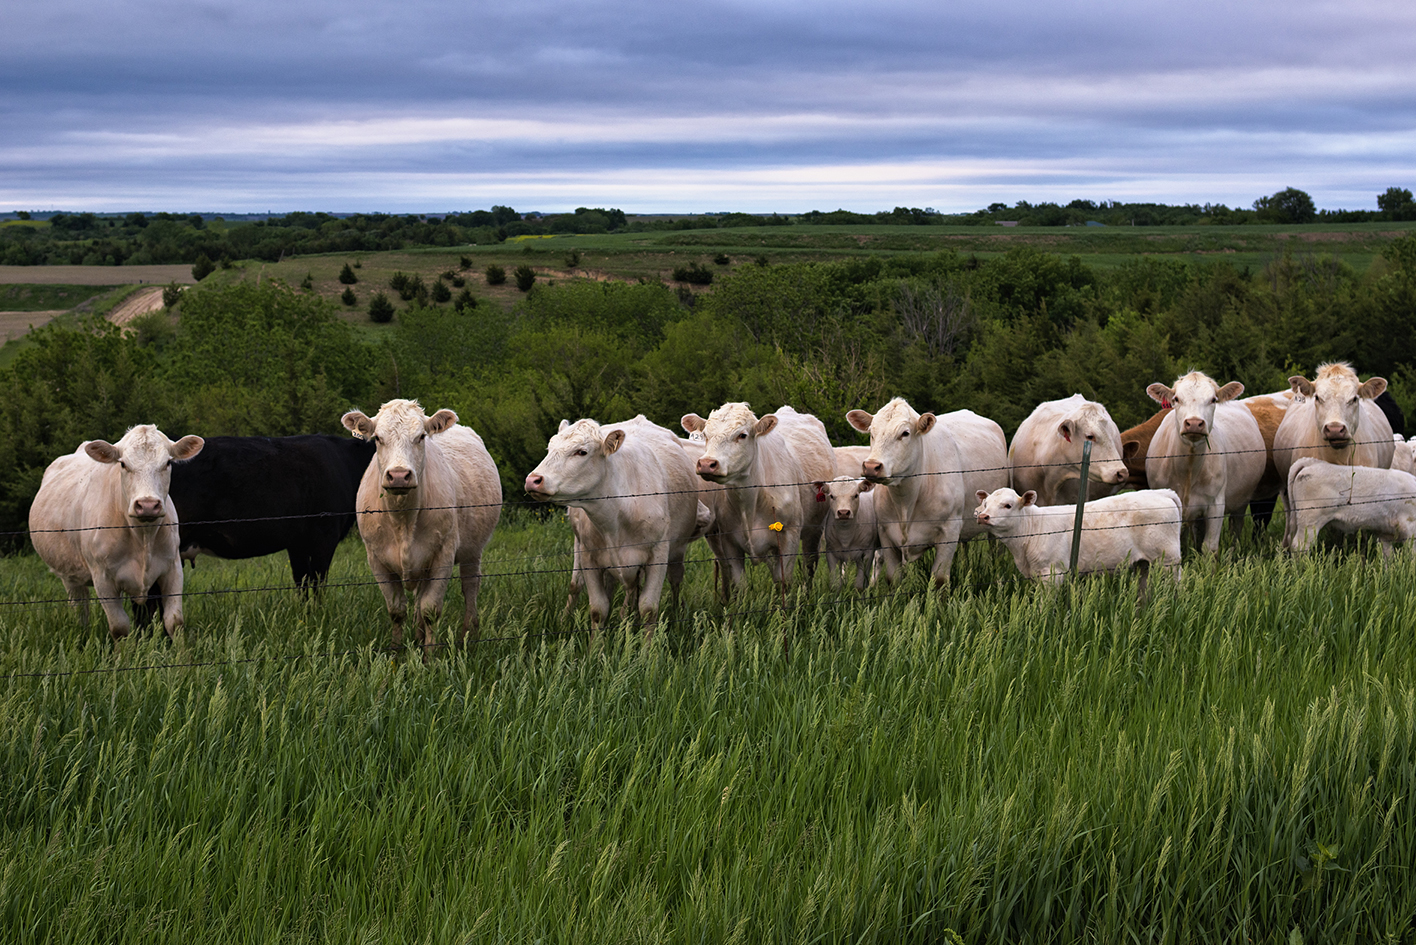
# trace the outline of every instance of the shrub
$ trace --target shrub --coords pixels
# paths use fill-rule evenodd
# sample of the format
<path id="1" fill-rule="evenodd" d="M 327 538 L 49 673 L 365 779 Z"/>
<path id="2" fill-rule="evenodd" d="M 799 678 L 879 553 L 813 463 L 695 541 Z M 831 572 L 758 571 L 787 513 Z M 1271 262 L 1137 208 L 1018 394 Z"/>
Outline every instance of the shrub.
<path id="1" fill-rule="evenodd" d="M 383 292 L 378 292 L 373 297 L 369 306 L 369 316 L 371 321 L 380 324 L 391 322 L 394 315 L 394 306 Z"/>
<path id="2" fill-rule="evenodd" d="M 312 291 L 314 287 L 312 274 L 308 272 L 306 275 L 301 281 L 299 285 L 300 289 L 304 291 Z"/>
<path id="3" fill-rule="evenodd" d="M 460 257 L 459 266 L 462 271 L 466 271 L 471 269 L 473 264 L 472 259 L 468 256 L 464 255 Z"/>
<path id="4" fill-rule="evenodd" d="M 486 267 L 485 274 L 487 284 L 492 286 L 505 284 L 506 280 L 506 273 L 505 268 L 499 265 L 493 264 Z"/>
<path id="5" fill-rule="evenodd" d="M 714 263 L 720 266 L 728 266 L 731 262 L 731 257 L 725 253 L 719 253 L 713 259 Z"/>
<path id="6" fill-rule="evenodd" d="M 454 305 L 455 310 L 460 312 L 465 311 L 469 311 L 477 307 L 478 301 L 469 289 L 464 289 L 458 296 Z"/>
<path id="7" fill-rule="evenodd" d="M 431 291 L 431 297 L 433 302 L 438 303 L 443 303 L 448 301 L 453 297 L 450 288 L 440 279 L 433 284 Z"/>
<path id="8" fill-rule="evenodd" d="M 398 290 L 401 299 L 405 301 L 417 300 L 421 302 L 427 300 L 428 290 L 420 274 L 414 274 L 404 278 L 402 288 Z"/>
<path id="9" fill-rule="evenodd" d="M 524 264 L 517 267 L 514 272 L 514 277 L 517 288 L 524 292 L 530 291 L 535 282 L 536 274 L 533 268 Z"/>
<path id="10" fill-rule="evenodd" d="M 199 282 L 216 269 L 216 265 L 212 261 L 204 252 L 197 257 L 192 267 L 192 274 L 195 280 Z"/>
<path id="11" fill-rule="evenodd" d="M 754 259 L 755 264 L 761 267 L 766 267 L 770 265 L 769 258 L 764 254 L 759 254 Z"/>
<path id="12" fill-rule="evenodd" d="M 571 250 L 565 257 L 565 264 L 568 269 L 575 269 L 580 265 L 581 259 L 581 255 L 578 250 Z"/>
<path id="13" fill-rule="evenodd" d="M 401 271 L 397 271 L 389 278 L 389 287 L 395 291 L 401 294 L 409 282 L 410 277 L 405 273 Z"/>
<path id="14" fill-rule="evenodd" d="M 451 281 L 454 288 L 461 288 L 465 286 L 466 282 L 465 278 L 459 275 L 454 277 Z"/>
<path id="15" fill-rule="evenodd" d="M 177 305 L 180 300 L 183 287 L 174 281 L 163 288 L 162 298 L 164 306 L 170 309 Z"/>
<path id="16" fill-rule="evenodd" d="M 714 273 L 697 262 L 693 262 L 687 267 L 676 267 L 672 274 L 673 281 L 701 285 L 711 284 Z"/>
<path id="17" fill-rule="evenodd" d="M 352 287 L 346 286 L 341 296 L 341 300 L 344 305 L 352 307 L 357 304 L 357 297 Z"/>
<path id="18" fill-rule="evenodd" d="M 442 280 L 447 281 L 451 281 L 456 277 L 456 273 L 453 270 L 449 269 L 442 272 L 439 277 Z"/>
<path id="19" fill-rule="evenodd" d="M 338 281 L 345 285 L 352 285 L 358 283 L 358 278 L 350 264 L 346 262 L 343 266 L 338 277 Z"/>

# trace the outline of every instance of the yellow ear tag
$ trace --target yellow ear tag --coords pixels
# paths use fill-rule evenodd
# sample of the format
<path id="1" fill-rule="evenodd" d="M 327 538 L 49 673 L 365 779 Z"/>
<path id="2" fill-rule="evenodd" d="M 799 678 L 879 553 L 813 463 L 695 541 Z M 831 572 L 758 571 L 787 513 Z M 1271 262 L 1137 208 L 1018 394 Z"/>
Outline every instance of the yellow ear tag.
<path id="1" fill-rule="evenodd" d="M 768 526 L 770 530 L 777 532 L 781 532 L 785 526 L 780 522 L 775 522 Z"/>

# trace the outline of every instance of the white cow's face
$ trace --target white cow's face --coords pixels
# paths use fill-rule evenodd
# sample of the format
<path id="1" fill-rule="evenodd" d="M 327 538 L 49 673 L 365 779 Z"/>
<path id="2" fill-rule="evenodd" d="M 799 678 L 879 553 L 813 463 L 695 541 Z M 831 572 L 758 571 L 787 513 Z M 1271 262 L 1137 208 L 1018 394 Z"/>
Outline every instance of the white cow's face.
<path id="1" fill-rule="evenodd" d="M 132 427 L 116 445 L 101 440 L 89 441 L 84 447 L 87 455 L 100 463 L 117 464 L 120 469 L 120 488 L 126 515 L 143 524 L 157 522 L 165 516 L 165 501 L 169 492 L 172 462 L 191 459 L 201 451 L 205 443 L 201 437 L 189 435 L 174 443 L 152 424 Z"/>
<path id="2" fill-rule="evenodd" d="M 976 522 L 986 528 L 989 533 L 999 536 L 1006 536 L 1017 530 L 1024 518 L 1022 510 L 1035 504 L 1037 494 L 1030 489 L 1021 495 L 1006 486 L 991 493 L 976 491 L 976 498 L 979 504 L 975 510 Z"/>
<path id="3" fill-rule="evenodd" d="M 457 423 L 457 415 L 449 409 L 438 410 L 431 418 L 425 415 L 422 408 L 416 401 L 399 399 L 385 403 L 374 417 L 370 418 L 357 410 L 344 414 L 342 424 L 354 434 L 375 444 L 374 468 L 378 471 L 380 487 L 386 492 L 396 495 L 406 495 L 416 490 L 422 478 L 425 462 L 427 437 L 444 431 Z"/>
<path id="4" fill-rule="evenodd" d="M 923 454 L 922 438 L 934 428 L 937 419 L 933 413 L 919 414 L 901 398 L 895 398 L 873 416 L 862 410 L 852 410 L 847 415 L 848 422 L 860 432 L 868 432 L 870 436 L 870 451 L 862 466 L 862 475 L 872 483 L 892 485 L 915 472 L 920 466 Z"/>
<path id="5" fill-rule="evenodd" d="M 828 517 L 844 522 L 858 520 L 860 513 L 861 496 L 873 489 L 875 484 L 865 479 L 840 476 L 832 480 L 815 484 L 818 496 L 823 496 L 828 505 Z"/>
<path id="6" fill-rule="evenodd" d="M 1206 440 L 1213 430 L 1214 418 L 1218 404 L 1231 401 L 1244 391 L 1243 385 L 1236 381 L 1220 387 L 1216 382 L 1201 372 L 1192 372 L 1177 380 L 1173 389 L 1158 383 L 1149 386 L 1146 391 L 1155 401 L 1172 406 L 1172 414 L 1167 420 L 1175 424 L 1177 433 L 1189 443 L 1198 443 Z"/>
<path id="7" fill-rule="evenodd" d="M 1289 378 L 1294 394 L 1313 400 L 1318 433 L 1332 449 L 1339 450 L 1347 448 L 1357 438 L 1361 414 L 1361 400 L 1377 398 L 1386 388 L 1388 383 L 1383 378 L 1373 377 L 1361 384 L 1356 374 L 1348 364 L 1337 363 L 1320 365 L 1316 381 L 1311 382 L 1301 375 Z"/>
<path id="8" fill-rule="evenodd" d="M 730 483 L 746 477 L 756 459 L 758 438 L 769 435 L 777 424 L 777 416 L 770 414 L 758 419 L 746 403 L 728 403 L 713 411 L 706 421 L 696 414 L 685 415 L 680 422 L 690 435 L 701 431 L 704 441 L 704 453 L 696 462 L 696 472 L 703 479 L 717 483 Z"/>
<path id="9" fill-rule="evenodd" d="M 1129 474 L 1122 459 L 1122 449 L 1119 430 L 1104 406 L 1087 400 L 1060 421 L 1055 432 L 1054 455 L 1055 461 L 1080 467 L 1085 442 L 1092 442 L 1092 449 L 1088 471 L 1089 481 L 1111 485 L 1125 482 Z"/>
<path id="10" fill-rule="evenodd" d="M 559 432 L 549 440 L 546 458 L 525 478 L 525 491 L 537 500 L 562 502 L 597 497 L 604 494 L 603 481 L 608 470 L 608 458 L 618 451 L 625 438 L 624 431 L 617 430 L 605 432 L 595 420 L 583 419 L 573 424 L 563 420 Z"/>

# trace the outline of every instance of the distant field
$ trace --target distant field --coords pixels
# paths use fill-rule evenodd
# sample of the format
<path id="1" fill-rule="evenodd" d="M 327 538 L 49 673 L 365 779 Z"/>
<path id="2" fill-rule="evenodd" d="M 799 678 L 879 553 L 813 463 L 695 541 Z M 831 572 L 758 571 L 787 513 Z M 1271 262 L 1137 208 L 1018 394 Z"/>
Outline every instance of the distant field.
<path id="1" fill-rule="evenodd" d="M 114 288 L 121 280 L 104 284 L 18 284 L 0 285 L 0 313 L 53 311 L 67 311 Z"/>
<path id="2" fill-rule="evenodd" d="M 165 284 L 174 281 L 184 284 L 194 283 L 190 264 L 122 266 L 0 266 L 0 284 L 52 284 L 106 286 L 122 284 L 155 283 Z"/>

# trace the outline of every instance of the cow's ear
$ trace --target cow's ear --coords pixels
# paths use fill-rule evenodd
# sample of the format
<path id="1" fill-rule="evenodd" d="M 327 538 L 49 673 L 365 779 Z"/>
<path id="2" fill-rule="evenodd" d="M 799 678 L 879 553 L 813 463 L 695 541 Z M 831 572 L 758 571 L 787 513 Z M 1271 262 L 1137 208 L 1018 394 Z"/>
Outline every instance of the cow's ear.
<path id="1" fill-rule="evenodd" d="M 1387 389 L 1388 384 L 1385 378 L 1373 376 L 1358 388 L 1358 392 L 1360 397 L 1368 399 L 1374 399 L 1379 396 Z"/>
<path id="2" fill-rule="evenodd" d="M 353 410 L 344 415 L 341 419 L 342 425 L 357 437 L 367 440 L 373 436 L 374 430 L 374 422 L 361 411 Z"/>
<path id="3" fill-rule="evenodd" d="M 862 479 L 859 483 L 856 490 L 856 494 L 859 495 L 872 491 L 877 484 L 869 480 Z"/>
<path id="4" fill-rule="evenodd" d="M 975 494 L 976 499 L 981 505 L 988 497 L 989 493 L 979 489 Z"/>
<path id="5" fill-rule="evenodd" d="M 687 433 L 700 432 L 705 428 L 706 422 L 702 417 L 695 413 L 690 413 L 683 416 L 680 422 L 682 427 Z"/>
<path id="6" fill-rule="evenodd" d="M 1063 420 L 1058 427 L 1058 432 L 1067 442 L 1071 442 L 1072 434 L 1072 426 L 1070 420 Z"/>
<path id="7" fill-rule="evenodd" d="M 446 408 L 438 410 L 434 415 L 425 419 L 424 424 L 425 432 L 432 435 L 444 432 L 458 422 L 458 418 L 455 412 Z"/>
<path id="8" fill-rule="evenodd" d="M 778 424 L 778 419 L 776 415 L 772 414 L 767 414 L 758 420 L 754 428 L 754 434 L 759 437 L 767 434 L 773 430 Z"/>
<path id="9" fill-rule="evenodd" d="M 1289 378 L 1290 387 L 1294 394 L 1305 397 L 1309 397 L 1313 395 L 1315 391 L 1315 385 L 1305 377 L 1300 375 L 1296 375 Z"/>
<path id="10" fill-rule="evenodd" d="M 1032 505 L 1036 502 L 1037 494 L 1034 490 L 1027 490 L 1021 497 L 1021 507 L 1025 507 Z"/>
<path id="11" fill-rule="evenodd" d="M 1164 406 L 1168 406 L 1174 401 L 1174 390 L 1166 385 L 1157 382 L 1151 384 L 1146 388 L 1146 392 L 1149 397 Z"/>
<path id="12" fill-rule="evenodd" d="M 169 446 L 169 454 L 175 461 L 186 461 L 192 459 L 203 449 L 205 442 L 202 437 L 188 434 Z"/>
<path id="13" fill-rule="evenodd" d="M 623 444 L 625 437 L 625 431 L 621 430 L 613 430 L 606 434 L 602 447 L 604 455 L 609 456 L 616 452 Z"/>
<path id="14" fill-rule="evenodd" d="M 1218 402 L 1223 403 L 1231 401 L 1241 395 L 1244 391 L 1244 386 L 1241 382 L 1235 381 L 1231 381 L 1218 389 L 1217 394 L 1217 398 Z"/>
<path id="15" fill-rule="evenodd" d="M 917 433 L 922 434 L 928 433 L 935 425 L 937 418 L 933 413 L 926 413 L 921 415 L 915 425 Z"/>
<path id="16" fill-rule="evenodd" d="M 570 422 L 566 419 L 563 418 L 560 422 L 558 428 L 558 433 L 563 432 L 566 428 L 570 426 Z"/>
<path id="17" fill-rule="evenodd" d="M 858 431 L 864 433 L 869 433 L 871 424 L 873 421 L 873 415 L 863 410 L 855 409 L 850 411 L 846 415 L 846 419 L 851 426 Z"/>
<path id="18" fill-rule="evenodd" d="M 116 463 L 121 459 L 121 453 L 116 447 L 104 440 L 94 440 L 84 444 L 85 453 L 91 458 L 98 462 L 107 464 Z"/>
<path id="19" fill-rule="evenodd" d="M 1132 459 L 1140 452 L 1140 442 L 1136 440 L 1128 440 L 1123 442 L 1122 449 L 1122 455 L 1123 459 Z"/>

